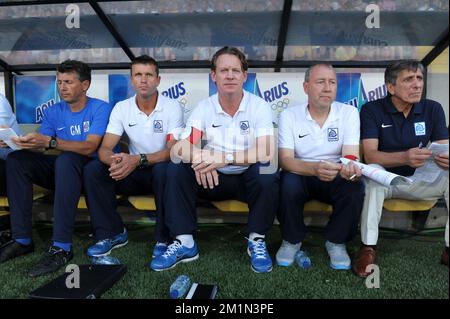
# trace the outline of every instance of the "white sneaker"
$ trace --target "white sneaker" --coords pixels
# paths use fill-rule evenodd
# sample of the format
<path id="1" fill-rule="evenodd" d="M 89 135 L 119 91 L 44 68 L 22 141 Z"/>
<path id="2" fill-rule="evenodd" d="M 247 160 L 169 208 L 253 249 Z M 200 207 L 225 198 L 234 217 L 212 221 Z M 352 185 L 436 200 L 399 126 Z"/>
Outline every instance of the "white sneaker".
<path id="1" fill-rule="evenodd" d="M 349 270 L 351 267 L 351 261 L 349 256 L 346 250 L 346 245 L 344 244 L 337 244 L 327 241 L 326 241 L 325 245 L 329 255 L 330 259 L 330 266 L 332 269 L 341 270 Z"/>
<path id="2" fill-rule="evenodd" d="M 276 255 L 276 260 L 278 265 L 280 266 L 284 266 L 286 267 L 292 265 L 294 261 L 296 253 L 300 250 L 301 244 L 301 242 L 297 244 L 292 244 L 287 241 L 283 240 L 281 245 Z"/>

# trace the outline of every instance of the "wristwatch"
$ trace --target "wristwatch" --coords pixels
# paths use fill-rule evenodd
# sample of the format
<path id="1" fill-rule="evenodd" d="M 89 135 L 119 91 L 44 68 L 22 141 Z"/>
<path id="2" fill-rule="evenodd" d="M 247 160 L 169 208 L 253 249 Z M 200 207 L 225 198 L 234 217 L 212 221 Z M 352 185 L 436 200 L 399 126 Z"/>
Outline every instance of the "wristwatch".
<path id="1" fill-rule="evenodd" d="M 48 149 L 55 149 L 57 147 L 58 143 L 56 137 L 52 136 L 49 142 Z"/>
<path id="2" fill-rule="evenodd" d="M 148 164 L 148 160 L 146 154 L 138 154 L 140 155 L 139 166 L 141 168 L 146 167 Z"/>
<path id="3" fill-rule="evenodd" d="M 233 153 L 227 153 L 225 156 L 225 160 L 226 164 L 232 164 L 234 161 L 234 157 Z"/>

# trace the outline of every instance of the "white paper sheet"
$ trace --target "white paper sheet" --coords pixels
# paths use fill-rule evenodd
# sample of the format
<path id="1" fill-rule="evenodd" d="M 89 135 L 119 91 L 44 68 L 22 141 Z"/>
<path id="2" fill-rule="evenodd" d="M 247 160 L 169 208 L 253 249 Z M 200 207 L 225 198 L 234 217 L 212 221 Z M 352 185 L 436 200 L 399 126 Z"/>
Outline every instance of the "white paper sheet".
<path id="1" fill-rule="evenodd" d="M 11 128 L 0 128 L 0 140 L 3 140 L 10 148 L 14 150 L 17 150 L 22 149 L 14 143 L 11 139 L 13 137 L 17 137 L 17 135 L 13 129 Z"/>
<path id="2" fill-rule="evenodd" d="M 411 184 L 413 181 L 409 178 L 399 175 L 377 168 L 358 162 L 350 160 L 346 158 L 341 158 L 341 161 L 343 164 L 347 164 L 352 161 L 355 164 L 359 166 L 362 171 L 362 175 L 368 178 L 372 179 L 381 184 L 385 186 L 397 185 L 404 184 Z"/>
<path id="3" fill-rule="evenodd" d="M 433 155 L 426 161 L 424 165 L 416 169 L 414 175 L 410 177 L 414 180 L 422 181 L 428 183 L 432 183 L 442 174 L 448 174 L 448 172 L 440 168 L 435 162 L 433 157 L 439 154 L 444 153 L 448 154 L 449 150 L 449 144 L 443 144 L 433 143 L 427 148 L 432 151 Z"/>

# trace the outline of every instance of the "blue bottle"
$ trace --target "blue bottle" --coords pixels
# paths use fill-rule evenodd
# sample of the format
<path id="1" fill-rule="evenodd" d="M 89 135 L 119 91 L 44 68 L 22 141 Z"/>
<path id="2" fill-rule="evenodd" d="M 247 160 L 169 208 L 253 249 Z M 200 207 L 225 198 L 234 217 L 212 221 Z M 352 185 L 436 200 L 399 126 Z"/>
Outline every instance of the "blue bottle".
<path id="1" fill-rule="evenodd" d="M 305 251 L 301 250 L 299 250 L 296 255 L 295 258 L 296 263 L 297 263 L 300 268 L 307 269 L 311 267 L 312 265 L 310 258 L 307 255 Z"/>
<path id="2" fill-rule="evenodd" d="M 92 264 L 97 265 L 117 265 L 121 264 L 119 260 L 115 257 L 109 256 L 102 256 L 100 257 L 92 257 Z"/>
<path id="3" fill-rule="evenodd" d="M 181 275 L 177 277 L 177 278 L 172 284 L 170 287 L 170 298 L 174 299 L 178 299 L 183 297 L 186 293 L 190 287 L 191 283 L 191 281 L 189 277 L 185 275 Z"/>

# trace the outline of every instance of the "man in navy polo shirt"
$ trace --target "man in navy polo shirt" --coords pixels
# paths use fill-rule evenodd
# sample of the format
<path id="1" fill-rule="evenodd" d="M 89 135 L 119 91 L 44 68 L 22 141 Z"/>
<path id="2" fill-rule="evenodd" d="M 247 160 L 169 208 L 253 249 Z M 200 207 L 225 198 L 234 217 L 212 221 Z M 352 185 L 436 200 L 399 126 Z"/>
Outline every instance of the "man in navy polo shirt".
<path id="1" fill-rule="evenodd" d="M 72 241 L 72 234 L 77 205 L 82 189 L 82 177 L 83 167 L 96 156 L 96 151 L 105 132 L 111 110 L 110 105 L 103 101 L 88 97 L 86 93 L 91 83 L 91 70 L 85 63 L 68 59 L 57 67 L 57 86 L 62 101 L 46 109 L 39 133 L 33 132 L 12 140 L 23 149 L 12 153 L 7 157 L 7 186 L 11 217 L 12 241 L 0 249 L 0 263 L 35 251 L 32 239 L 32 202 L 33 184 L 55 190 L 53 240 L 48 251 L 43 257 L 28 273 L 33 278 L 56 270 L 66 264 L 73 258 Z M 41 153 L 47 149 L 55 149 L 61 151 L 60 155 L 48 155 Z"/>
<path id="2" fill-rule="evenodd" d="M 397 61 L 385 70 L 385 81 L 389 95 L 385 98 L 365 104 L 360 114 L 361 120 L 361 136 L 365 160 L 367 163 L 403 176 L 412 176 L 417 168 L 423 166 L 427 160 L 433 160 L 443 171 L 435 181 L 430 183 L 416 180 L 410 185 L 401 185 L 386 187 L 366 178 L 366 194 L 361 219 L 361 230 L 362 244 L 353 266 L 354 273 L 361 277 L 369 276 L 367 266 L 376 262 L 376 245 L 378 237 L 378 226 L 382 213 L 384 199 L 397 198 L 416 200 L 431 200 L 445 197 L 447 210 L 449 206 L 448 165 L 448 151 L 432 156 L 432 152 L 425 147 L 430 141 L 448 145 L 448 131 L 442 106 L 437 102 L 421 98 L 424 85 L 424 68 L 419 62 L 411 60 Z M 448 266 L 448 249 L 449 241 L 447 220 L 445 236 L 446 246 L 442 255 L 442 262 Z"/>
<path id="3" fill-rule="evenodd" d="M 272 268 L 272 261 L 266 247 L 265 236 L 273 223 L 278 203 L 278 176 L 277 169 L 264 164 L 272 160 L 274 155 L 274 136 L 271 111 L 269 105 L 262 99 L 243 90 L 243 85 L 247 78 L 248 65 L 244 54 L 236 48 L 224 47 L 216 52 L 212 59 L 211 68 L 211 78 L 216 83 L 218 93 L 200 102 L 187 121 L 186 128 L 179 142 L 171 149 L 178 164 L 172 162 L 168 164 L 166 187 L 164 203 L 166 216 L 166 222 L 175 240 L 167 249 L 165 253 L 154 258 L 150 266 L 155 272 L 173 268 L 177 263 L 192 261 L 199 257 L 198 249 L 193 237 L 197 225 L 196 210 L 196 201 L 197 195 L 213 200 L 222 200 L 232 198 L 238 198 L 247 202 L 249 206 L 247 251 L 251 259 L 251 269 L 259 273 L 271 272 Z M 203 135 L 206 145 L 201 149 Z"/>

